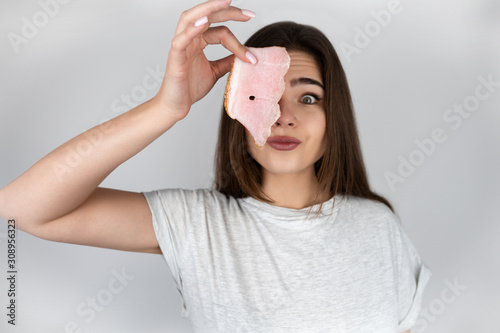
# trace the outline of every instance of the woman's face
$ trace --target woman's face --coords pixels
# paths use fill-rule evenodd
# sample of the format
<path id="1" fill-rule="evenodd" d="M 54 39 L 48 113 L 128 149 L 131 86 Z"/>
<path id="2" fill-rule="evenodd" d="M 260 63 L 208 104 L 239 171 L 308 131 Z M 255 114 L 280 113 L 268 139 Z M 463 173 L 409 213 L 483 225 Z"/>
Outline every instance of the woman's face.
<path id="1" fill-rule="evenodd" d="M 290 67 L 285 77 L 286 88 L 279 103 L 281 112 L 281 116 L 271 128 L 271 135 L 265 145 L 261 147 L 256 146 L 252 137 L 246 129 L 246 138 L 250 154 L 263 167 L 263 173 L 284 174 L 294 174 L 313 171 L 315 162 L 321 158 L 325 150 L 326 115 L 323 103 L 324 91 L 320 70 L 314 58 L 307 53 L 290 50 L 289 55 L 291 59 Z M 297 145 L 271 143 L 276 137 L 291 137 L 301 141 Z"/>

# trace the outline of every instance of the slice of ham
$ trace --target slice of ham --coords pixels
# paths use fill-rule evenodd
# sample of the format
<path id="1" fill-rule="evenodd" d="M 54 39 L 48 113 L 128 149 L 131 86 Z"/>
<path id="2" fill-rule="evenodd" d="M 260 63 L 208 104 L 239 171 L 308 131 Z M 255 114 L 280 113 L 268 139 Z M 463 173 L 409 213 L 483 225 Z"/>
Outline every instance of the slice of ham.
<path id="1" fill-rule="evenodd" d="M 290 57 L 284 47 L 276 47 L 254 48 L 247 48 L 257 57 L 257 64 L 253 65 L 242 61 L 235 57 L 226 87 L 224 104 L 227 114 L 233 119 L 237 120 L 246 127 L 252 136 L 257 146 L 263 146 L 271 134 L 271 127 L 280 117 L 279 101 L 285 90 L 285 84 L 284 77 L 290 66 Z"/>

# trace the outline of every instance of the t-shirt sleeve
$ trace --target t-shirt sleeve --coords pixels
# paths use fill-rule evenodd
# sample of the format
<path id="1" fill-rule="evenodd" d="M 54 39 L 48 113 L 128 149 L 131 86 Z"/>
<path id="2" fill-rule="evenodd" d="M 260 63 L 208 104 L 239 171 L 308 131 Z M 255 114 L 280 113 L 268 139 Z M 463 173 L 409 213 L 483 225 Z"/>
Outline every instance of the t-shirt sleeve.
<path id="1" fill-rule="evenodd" d="M 397 235 L 396 241 L 397 245 L 398 280 L 399 318 L 398 332 L 403 332 L 410 329 L 416 322 L 418 318 L 421 306 L 424 290 L 429 281 L 432 274 L 430 270 L 422 261 L 415 247 L 407 235 L 402 226 L 398 222 Z"/>
<path id="2" fill-rule="evenodd" d="M 196 205 L 202 204 L 200 198 L 194 190 L 170 189 L 165 189 L 148 192 L 143 192 L 151 210 L 153 227 L 161 250 L 171 272 L 177 289 L 181 296 L 183 305 L 182 312 L 182 316 L 186 316 L 186 309 L 182 287 L 182 257 L 187 244 L 188 235 L 193 217 L 191 212 L 196 211 Z"/>

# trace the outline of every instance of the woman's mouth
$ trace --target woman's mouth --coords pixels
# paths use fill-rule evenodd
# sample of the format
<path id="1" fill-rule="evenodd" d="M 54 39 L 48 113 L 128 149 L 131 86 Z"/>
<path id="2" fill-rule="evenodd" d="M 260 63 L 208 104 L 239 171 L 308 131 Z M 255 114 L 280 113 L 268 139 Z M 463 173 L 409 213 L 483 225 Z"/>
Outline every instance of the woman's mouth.
<path id="1" fill-rule="evenodd" d="M 285 136 L 275 136 L 273 137 L 269 137 L 267 141 L 267 145 L 268 143 L 273 149 L 283 151 L 287 151 L 295 149 L 301 142 L 301 141 L 293 137 Z"/>

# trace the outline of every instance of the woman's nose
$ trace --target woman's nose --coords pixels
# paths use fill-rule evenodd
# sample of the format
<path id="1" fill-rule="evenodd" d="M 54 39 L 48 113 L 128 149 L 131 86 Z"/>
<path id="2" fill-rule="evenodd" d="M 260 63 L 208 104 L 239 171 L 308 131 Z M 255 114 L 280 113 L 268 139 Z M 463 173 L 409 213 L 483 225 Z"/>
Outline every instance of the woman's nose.
<path id="1" fill-rule="evenodd" d="M 296 119 L 294 114 L 293 114 L 291 106 L 286 101 L 286 99 L 282 98 L 279 102 L 280 110 L 281 114 L 277 121 L 275 122 L 274 126 L 278 127 L 279 126 L 295 127 L 296 125 L 297 119 Z"/>

